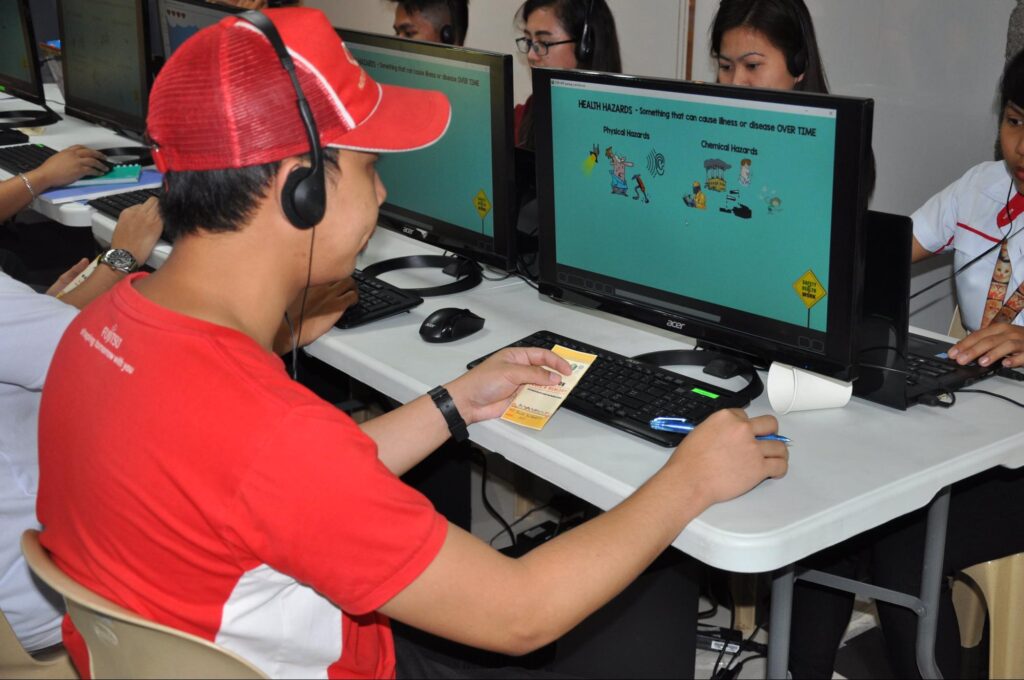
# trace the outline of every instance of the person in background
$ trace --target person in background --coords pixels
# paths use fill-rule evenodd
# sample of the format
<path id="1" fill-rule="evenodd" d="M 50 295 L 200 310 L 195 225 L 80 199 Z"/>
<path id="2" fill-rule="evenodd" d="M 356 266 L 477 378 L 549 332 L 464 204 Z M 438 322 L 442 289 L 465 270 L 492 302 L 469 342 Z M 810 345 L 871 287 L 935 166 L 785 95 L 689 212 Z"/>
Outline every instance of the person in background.
<path id="1" fill-rule="evenodd" d="M 524 35 L 515 41 L 519 52 L 526 54 L 530 67 L 592 70 L 613 73 L 621 73 L 622 66 L 615 21 L 606 0 L 528 0 L 517 11 L 516 20 Z M 534 148 L 532 94 L 524 104 L 515 106 L 515 139 L 517 145 L 530 150 Z"/>
<path id="2" fill-rule="evenodd" d="M 0 580 L 0 608 L 24 648 L 31 653 L 61 643 L 60 621 L 64 612 L 60 597 L 32 578 L 19 548 L 21 533 L 30 528 L 40 528 L 36 518 L 35 505 L 39 475 L 37 437 L 40 392 L 54 351 L 63 333 L 80 309 L 126 276 L 126 272 L 102 264 L 73 290 L 56 299 L 66 286 L 83 273 L 89 261 L 84 259 L 62 275 L 44 296 L 0 271 L 0 461 Z M 112 237 L 111 249 L 127 252 L 137 261 L 145 261 L 162 230 L 155 198 L 123 212 Z M 91 169 L 96 155 L 65 153 L 56 165 L 84 163 Z M 0 210 L 9 213 L 25 202 L 21 195 L 11 199 L 0 192 Z M 67 169 L 64 178 L 76 174 L 76 170 Z M 7 182 L 21 182 L 17 177 Z"/>
<path id="3" fill-rule="evenodd" d="M 717 62 L 717 82 L 732 85 L 823 93 L 829 93 L 827 80 L 810 14 L 803 0 L 722 0 L 712 24 L 710 45 L 711 55 Z"/>
<path id="4" fill-rule="evenodd" d="M 469 23 L 468 0 L 390 0 L 396 4 L 393 29 L 396 36 L 414 40 L 460 46 L 464 45 Z"/>

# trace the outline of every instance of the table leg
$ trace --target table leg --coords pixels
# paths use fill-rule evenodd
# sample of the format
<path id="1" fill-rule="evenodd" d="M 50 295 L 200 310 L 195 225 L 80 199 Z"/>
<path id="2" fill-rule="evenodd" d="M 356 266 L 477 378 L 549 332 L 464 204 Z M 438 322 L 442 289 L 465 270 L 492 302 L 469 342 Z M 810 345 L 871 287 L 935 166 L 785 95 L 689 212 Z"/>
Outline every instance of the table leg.
<path id="1" fill-rule="evenodd" d="M 785 679 L 788 675 L 788 662 L 794 581 L 795 570 L 792 564 L 774 573 L 772 584 L 768 644 L 767 677 Z"/>
<path id="2" fill-rule="evenodd" d="M 920 599 L 923 605 L 924 612 L 919 618 L 916 641 L 916 650 L 918 666 L 923 678 L 942 678 L 935 659 L 935 647 L 938 619 L 950 498 L 950 487 L 945 487 L 935 498 L 928 509 L 922 573 Z"/>

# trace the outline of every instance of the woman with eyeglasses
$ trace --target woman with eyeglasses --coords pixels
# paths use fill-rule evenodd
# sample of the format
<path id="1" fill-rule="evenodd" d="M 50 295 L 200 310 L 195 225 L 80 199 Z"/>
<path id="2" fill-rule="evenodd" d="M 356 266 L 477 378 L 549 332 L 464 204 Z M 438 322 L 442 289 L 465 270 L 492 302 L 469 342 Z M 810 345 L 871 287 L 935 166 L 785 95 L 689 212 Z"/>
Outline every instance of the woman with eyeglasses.
<path id="1" fill-rule="evenodd" d="M 622 70 L 618 39 L 614 18 L 605 0 L 527 0 L 517 12 L 516 19 L 524 34 L 516 42 L 518 50 L 526 55 L 530 66 L 569 69 L 582 69 L 618 73 Z M 517 145 L 532 150 L 534 146 L 532 96 L 524 104 L 515 106 L 515 137 Z"/>

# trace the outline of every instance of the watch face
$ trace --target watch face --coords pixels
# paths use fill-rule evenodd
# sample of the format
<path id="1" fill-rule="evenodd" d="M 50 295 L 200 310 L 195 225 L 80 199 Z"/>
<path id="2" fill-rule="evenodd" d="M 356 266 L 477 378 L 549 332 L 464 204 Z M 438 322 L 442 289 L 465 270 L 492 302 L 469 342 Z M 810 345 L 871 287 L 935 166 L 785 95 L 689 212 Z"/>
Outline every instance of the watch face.
<path id="1" fill-rule="evenodd" d="M 128 251 L 121 249 L 115 249 L 107 252 L 103 258 L 103 262 L 116 269 L 125 273 L 132 273 L 136 268 L 137 264 L 134 257 Z"/>

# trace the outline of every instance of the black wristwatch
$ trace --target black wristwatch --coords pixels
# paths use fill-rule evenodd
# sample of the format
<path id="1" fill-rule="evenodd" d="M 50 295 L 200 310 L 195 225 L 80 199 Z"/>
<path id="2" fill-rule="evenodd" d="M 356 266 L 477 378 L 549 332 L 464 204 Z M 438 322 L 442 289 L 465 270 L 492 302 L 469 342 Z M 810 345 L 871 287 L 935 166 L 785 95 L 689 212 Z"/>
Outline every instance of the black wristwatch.
<path id="1" fill-rule="evenodd" d="M 428 392 L 434 403 L 441 412 L 447 424 L 452 438 L 457 442 L 465 441 L 469 437 L 467 426 L 460 414 L 452 398 L 446 389 L 442 386 L 437 386 Z"/>
<path id="2" fill-rule="evenodd" d="M 134 256 L 128 251 L 124 249 L 114 249 L 112 248 L 103 253 L 100 259 L 100 263 L 104 264 L 119 272 L 126 274 L 131 274 L 139 269 L 139 265 Z"/>

